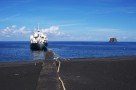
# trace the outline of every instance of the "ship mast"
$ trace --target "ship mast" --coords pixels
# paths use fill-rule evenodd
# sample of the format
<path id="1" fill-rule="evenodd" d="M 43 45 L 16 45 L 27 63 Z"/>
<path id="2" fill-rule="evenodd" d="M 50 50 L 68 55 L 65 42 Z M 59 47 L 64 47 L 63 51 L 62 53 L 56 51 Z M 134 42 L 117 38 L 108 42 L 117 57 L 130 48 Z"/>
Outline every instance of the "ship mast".
<path id="1" fill-rule="evenodd" d="M 37 26 L 39 32 L 39 22 L 38 24 L 38 28 Z"/>

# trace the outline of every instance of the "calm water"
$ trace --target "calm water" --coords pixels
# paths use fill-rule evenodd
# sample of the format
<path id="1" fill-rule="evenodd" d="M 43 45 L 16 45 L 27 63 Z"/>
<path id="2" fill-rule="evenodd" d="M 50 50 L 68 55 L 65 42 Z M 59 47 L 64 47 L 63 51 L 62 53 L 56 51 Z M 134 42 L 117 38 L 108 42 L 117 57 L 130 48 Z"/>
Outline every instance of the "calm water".
<path id="1" fill-rule="evenodd" d="M 59 57 L 66 58 L 86 58 L 104 57 L 121 56 L 131 56 L 135 55 L 136 57 L 136 42 L 121 42 L 112 44 L 107 42 L 49 42 L 49 44 L 48 48 L 54 51 Z M 44 53 L 46 52 L 31 52 L 30 48 L 29 47 L 30 42 L 0 42 L 0 61 L 20 61 L 24 60 L 27 61 L 32 60 L 43 59 L 44 57 Z"/>

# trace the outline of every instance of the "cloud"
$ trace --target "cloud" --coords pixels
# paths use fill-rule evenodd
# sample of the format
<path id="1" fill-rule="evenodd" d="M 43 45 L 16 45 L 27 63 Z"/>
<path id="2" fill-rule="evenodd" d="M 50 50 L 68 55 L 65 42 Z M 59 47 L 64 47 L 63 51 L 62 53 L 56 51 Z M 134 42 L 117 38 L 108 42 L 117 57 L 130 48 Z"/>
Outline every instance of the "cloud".
<path id="1" fill-rule="evenodd" d="M 9 36 L 7 37 L 15 36 L 19 36 L 19 35 L 23 36 L 31 33 L 31 31 L 26 29 L 26 27 L 24 26 L 19 28 L 15 25 L 11 25 L 13 26 L 6 27 L 5 29 L 1 29 L 0 32 L 0 34 L 3 36 L 7 36 L 5 37 Z"/>
<path id="2" fill-rule="evenodd" d="M 15 26 L 17 25 L 13 25 L 11 26 L 10 26 L 0 30 L 0 34 L 4 37 L 15 37 L 13 36 L 17 37 L 16 36 L 22 37 L 20 36 L 28 36 L 34 32 L 38 30 L 36 29 L 32 29 L 34 30 L 26 28 L 25 26 L 19 27 Z M 65 34 L 59 30 L 61 28 L 58 26 L 52 26 L 48 28 L 46 28 L 38 29 L 49 36 L 62 36 Z"/>
<path id="3" fill-rule="evenodd" d="M 136 31 L 133 30 L 133 31 L 119 29 L 109 28 L 100 28 L 102 29 L 98 28 L 100 29 L 96 29 L 96 31 L 92 31 L 92 35 L 94 39 L 96 37 L 97 40 L 107 40 L 111 37 L 115 37 L 120 41 L 135 41 L 136 39 L 134 39 L 136 32 Z"/>
<path id="4" fill-rule="evenodd" d="M 41 29 L 42 32 L 48 35 L 53 35 L 60 36 L 64 35 L 64 33 L 59 31 L 60 27 L 58 26 L 51 26 L 51 27 L 43 29 Z"/>
<path id="5" fill-rule="evenodd" d="M 80 32 L 82 33 L 76 33 L 76 31 L 71 32 L 67 33 L 71 36 L 67 37 L 69 40 L 76 41 L 107 41 L 110 39 L 108 38 L 115 37 L 119 40 L 117 41 L 136 41 L 135 34 L 136 36 L 136 32 L 134 29 L 133 31 L 120 29 L 118 28 L 104 28 L 88 27 L 83 27 L 85 28 L 81 28 Z"/>
<path id="6" fill-rule="evenodd" d="M 79 25 L 81 23 L 76 24 L 62 24 L 58 26 L 66 27 L 69 26 L 67 27 L 72 26 Z"/>
<path id="7" fill-rule="evenodd" d="M 60 26 L 56 25 L 58 26 L 51 26 L 47 28 L 43 28 L 39 29 L 41 31 L 45 34 L 46 34 L 50 41 L 51 40 L 55 40 L 68 41 L 66 40 L 71 41 L 108 41 L 110 37 L 115 37 L 119 40 L 117 41 L 136 41 L 135 34 L 136 36 L 136 31 L 134 30 L 130 32 L 129 30 L 124 30 L 116 28 L 104 28 L 88 27 L 80 28 L 81 30 L 69 30 L 65 31 L 65 33 L 61 31 L 61 30 Z M 15 25 L 14 25 L 7 27 L 3 29 L 0 29 L 0 34 L 2 37 L 0 40 L 4 40 L 6 38 L 10 38 L 6 40 L 14 39 L 15 41 L 15 39 L 20 40 L 29 40 L 29 36 L 34 32 L 38 30 L 37 29 L 32 29 L 28 28 L 25 26 L 19 27 Z M 80 33 L 78 32 L 80 31 Z"/>

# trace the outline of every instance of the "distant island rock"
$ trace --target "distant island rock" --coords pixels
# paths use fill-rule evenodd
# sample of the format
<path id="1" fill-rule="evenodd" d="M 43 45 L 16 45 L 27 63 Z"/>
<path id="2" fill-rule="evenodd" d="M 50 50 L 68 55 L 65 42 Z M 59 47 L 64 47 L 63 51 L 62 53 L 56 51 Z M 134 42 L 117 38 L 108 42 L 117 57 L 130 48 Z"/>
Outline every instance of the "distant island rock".
<path id="1" fill-rule="evenodd" d="M 116 38 L 115 38 L 110 38 L 109 42 L 113 43 L 118 41 L 117 40 Z"/>

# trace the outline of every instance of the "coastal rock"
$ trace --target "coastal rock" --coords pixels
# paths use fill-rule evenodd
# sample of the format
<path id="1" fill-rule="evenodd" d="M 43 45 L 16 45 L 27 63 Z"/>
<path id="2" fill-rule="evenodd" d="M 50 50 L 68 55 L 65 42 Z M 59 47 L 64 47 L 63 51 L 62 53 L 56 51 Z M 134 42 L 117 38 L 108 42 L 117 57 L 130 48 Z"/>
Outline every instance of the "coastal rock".
<path id="1" fill-rule="evenodd" d="M 117 42 L 117 39 L 115 38 L 110 38 L 109 42 L 114 43 L 112 42 Z"/>

